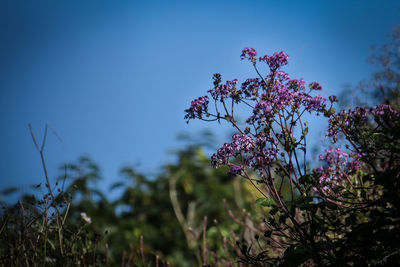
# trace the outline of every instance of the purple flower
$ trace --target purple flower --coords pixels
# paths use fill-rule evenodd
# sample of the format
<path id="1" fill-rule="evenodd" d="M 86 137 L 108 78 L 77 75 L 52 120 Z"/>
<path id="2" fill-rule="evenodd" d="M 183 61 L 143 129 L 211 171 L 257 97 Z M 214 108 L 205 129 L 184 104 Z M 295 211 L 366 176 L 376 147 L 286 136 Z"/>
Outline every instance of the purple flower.
<path id="1" fill-rule="evenodd" d="M 226 143 L 220 148 L 218 150 L 211 158 L 211 162 L 213 167 L 218 167 L 221 165 L 228 165 L 230 158 L 235 156 L 239 154 L 243 154 L 250 153 L 254 150 L 254 141 L 250 136 L 244 135 L 234 134 L 232 138 L 232 143 Z"/>
<path id="2" fill-rule="evenodd" d="M 203 112 L 207 113 L 208 109 L 208 105 L 209 101 L 207 96 L 202 96 L 204 97 L 200 97 L 197 99 L 192 101 L 191 104 L 190 108 L 185 110 L 186 114 L 184 118 L 187 119 L 187 123 L 188 123 L 190 119 L 198 118 L 202 119 Z"/>
<path id="3" fill-rule="evenodd" d="M 325 161 L 326 165 L 325 166 L 321 166 L 315 170 L 317 174 L 321 174 L 319 181 L 320 185 L 324 188 L 333 187 L 342 183 L 345 181 L 344 178 L 349 175 L 357 171 L 361 168 L 361 155 L 357 153 L 349 153 L 342 151 L 340 147 L 335 148 L 326 149 L 324 155 L 319 155 L 320 161 Z"/>
<path id="4" fill-rule="evenodd" d="M 236 79 L 235 79 L 231 81 L 227 80 L 225 85 L 219 83 L 215 83 L 215 87 L 212 89 L 208 90 L 208 91 L 215 100 L 219 99 L 221 100 L 225 98 L 228 98 L 234 95 L 236 91 L 236 85 L 238 84 L 238 80 Z"/>
<path id="5" fill-rule="evenodd" d="M 329 121 L 328 131 L 326 136 L 333 138 L 333 142 L 336 142 L 338 139 L 338 134 L 341 129 L 348 131 L 355 127 L 357 128 L 364 125 L 368 122 L 368 113 L 369 113 L 368 109 L 361 107 L 357 107 L 353 110 L 349 109 L 350 110 L 342 110 L 336 115 L 330 118 Z"/>
<path id="6" fill-rule="evenodd" d="M 379 105 L 374 108 L 370 109 L 370 113 L 374 115 L 376 121 L 384 125 L 386 125 L 390 127 L 394 127 L 398 125 L 400 121 L 400 113 L 389 105 L 384 104 L 380 104 L 382 105 Z"/>
<path id="7" fill-rule="evenodd" d="M 234 134 L 232 138 L 233 140 L 233 142 L 231 144 L 232 148 L 236 151 L 234 152 L 246 152 L 244 153 L 250 152 L 253 148 L 254 144 L 254 140 L 250 137 L 246 135 L 244 135 Z"/>
<path id="8" fill-rule="evenodd" d="M 213 167 L 218 167 L 221 165 L 227 165 L 229 161 L 229 158 L 235 155 L 235 152 L 231 145 L 232 144 L 225 143 L 222 147 L 218 149 L 217 153 L 213 154 L 211 158 L 211 162 Z"/>
<path id="9" fill-rule="evenodd" d="M 246 47 L 246 48 L 242 50 L 242 52 L 241 56 L 240 56 L 242 60 L 245 58 L 247 58 L 251 60 L 253 60 L 253 58 L 257 56 L 257 51 L 253 48 Z"/>
<path id="10" fill-rule="evenodd" d="M 316 97 L 311 97 L 309 96 L 304 99 L 304 102 L 306 110 L 310 112 L 313 111 L 323 111 L 326 106 L 325 101 L 326 103 L 326 99 L 319 95 L 314 96 Z"/>
<path id="11" fill-rule="evenodd" d="M 241 88 L 241 92 L 243 92 L 247 98 L 253 96 L 258 97 L 259 95 L 258 91 L 263 84 L 263 83 L 260 82 L 259 79 L 255 78 L 253 79 L 248 79 L 244 82 L 242 83 Z"/>
<path id="12" fill-rule="evenodd" d="M 300 91 L 298 90 L 304 91 L 305 89 L 305 83 L 304 79 L 293 79 L 288 82 L 288 86 L 295 91 Z"/>
<path id="13" fill-rule="evenodd" d="M 243 170 L 242 171 L 242 167 L 241 166 L 233 165 L 230 170 L 229 173 L 232 175 L 241 175 Z"/>
<path id="14" fill-rule="evenodd" d="M 272 71 L 274 72 L 282 66 L 286 65 L 288 64 L 288 60 L 289 56 L 284 52 L 282 51 L 278 53 L 274 53 L 273 56 L 271 56 L 265 55 L 264 57 L 260 57 L 259 60 L 259 61 L 263 61 L 267 63 Z"/>
<path id="15" fill-rule="evenodd" d="M 278 71 L 275 73 L 275 77 L 276 77 L 282 81 L 285 80 L 289 80 L 290 78 L 289 74 L 284 72 L 285 71 Z"/>

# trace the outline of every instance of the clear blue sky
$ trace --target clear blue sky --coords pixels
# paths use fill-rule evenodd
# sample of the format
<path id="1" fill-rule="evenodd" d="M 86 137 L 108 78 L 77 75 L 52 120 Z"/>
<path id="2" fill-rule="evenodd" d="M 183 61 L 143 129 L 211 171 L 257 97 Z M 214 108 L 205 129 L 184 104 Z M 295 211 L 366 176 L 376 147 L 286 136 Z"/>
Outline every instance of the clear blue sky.
<path id="1" fill-rule="evenodd" d="M 318 81 L 324 86 L 324 95 L 337 94 L 345 83 L 355 83 L 369 76 L 373 68 L 366 63 L 370 45 L 384 43 L 393 25 L 400 22 L 399 1 L 391 1 L 174 1 L 2 1 L 0 5 L 0 145 L 1 149 L 0 172 L 0 189 L 14 185 L 28 191 L 28 184 L 37 184 L 43 180 L 40 158 L 33 145 L 28 129 L 28 123 L 32 123 L 37 136 L 41 136 L 46 122 L 51 124 L 64 141 L 61 145 L 51 133 L 46 146 L 46 155 L 50 176 L 55 177 L 59 174 L 58 165 L 76 160 L 82 154 L 90 155 L 100 166 L 105 179 L 100 186 L 104 189 L 117 180 L 120 167 L 127 165 L 139 166 L 143 172 L 156 172 L 159 166 L 174 159 L 166 153 L 180 145 L 175 136 L 182 131 L 194 133 L 203 128 L 217 129 L 205 123 L 185 124 L 183 110 L 189 106 L 191 100 L 205 93 L 212 85 L 212 73 L 219 72 L 226 79 L 254 77 L 251 66 L 239 58 L 241 50 L 246 46 L 255 47 L 262 55 L 284 50 L 290 55 L 290 64 L 286 71 L 296 78 L 304 78 L 307 82 Z M 225 137 L 222 131 L 218 131 L 222 142 Z"/>

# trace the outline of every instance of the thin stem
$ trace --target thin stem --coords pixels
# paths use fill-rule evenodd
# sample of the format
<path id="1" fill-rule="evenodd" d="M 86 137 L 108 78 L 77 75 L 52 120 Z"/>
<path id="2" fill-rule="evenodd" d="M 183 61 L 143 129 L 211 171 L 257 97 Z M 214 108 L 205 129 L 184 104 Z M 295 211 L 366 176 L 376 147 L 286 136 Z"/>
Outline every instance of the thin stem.
<path id="1" fill-rule="evenodd" d="M 304 155 L 304 174 L 308 173 L 307 172 L 307 152 L 306 150 L 307 146 L 306 137 L 306 133 L 304 131 L 303 122 L 302 124 L 301 115 L 305 112 L 303 111 L 300 115 L 297 110 L 298 117 L 299 121 L 299 123 L 300 123 L 303 136 L 304 142 L 304 151 L 303 149 Z"/>
<path id="2" fill-rule="evenodd" d="M 29 124 L 29 127 L 32 138 L 35 145 L 40 155 L 44 172 L 46 181 L 46 187 L 47 187 L 52 198 L 54 205 L 55 210 L 56 208 L 57 214 L 56 220 L 57 226 L 59 243 L 61 255 L 64 255 L 62 241 L 62 230 L 60 225 L 59 216 L 61 216 L 61 214 L 58 208 L 56 201 L 55 195 L 54 195 L 50 184 L 50 180 L 48 174 L 44 156 L 44 152 L 45 144 L 47 137 L 47 132 L 48 124 L 46 124 L 44 138 L 41 147 L 39 147 L 38 143 L 35 137 L 33 131 L 32 126 L 33 125 Z"/>
<path id="3" fill-rule="evenodd" d="M 247 170 L 243 170 L 244 173 L 247 178 L 257 190 L 257 191 L 261 192 L 259 193 L 265 197 L 265 198 L 269 198 L 269 196 L 264 193 L 252 180 L 249 176 L 247 172 L 245 171 Z"/>

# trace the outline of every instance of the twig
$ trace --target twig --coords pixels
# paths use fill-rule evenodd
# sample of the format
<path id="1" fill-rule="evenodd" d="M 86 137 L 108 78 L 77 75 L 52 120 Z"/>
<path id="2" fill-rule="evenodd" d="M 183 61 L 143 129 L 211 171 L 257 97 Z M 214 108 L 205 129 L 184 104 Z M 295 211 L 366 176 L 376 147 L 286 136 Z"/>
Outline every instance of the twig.
<path id="1" fill-rule="evenodd" d="M 46 180 L 46 185 L 48 189 L 53 201 L 55 202 L 57 200 L 56 199 L 51 188 L 50 182 L 46 166 L 44 155 L 44 150 L 47 137 L 47 130 L 50 124 L 46 123 L 43 141 L 42 140 L 42 144 L 39 148 L 39 145 L 35 137 L 33 131 L 32 126 L 30 123 L 29 126 L 30 132 L 34 143 L 40 155 L 44 172 Z M 57 203 L 53 204 L 57 212 L 57 216 L 56 220 L 57 226 L 59 243 L 61 255 L 65 255 L 64 254 L 62 243 L 62 235 L 60 223 L 59 219 L 60 213 L 59 209 L 58 208 Z"/>

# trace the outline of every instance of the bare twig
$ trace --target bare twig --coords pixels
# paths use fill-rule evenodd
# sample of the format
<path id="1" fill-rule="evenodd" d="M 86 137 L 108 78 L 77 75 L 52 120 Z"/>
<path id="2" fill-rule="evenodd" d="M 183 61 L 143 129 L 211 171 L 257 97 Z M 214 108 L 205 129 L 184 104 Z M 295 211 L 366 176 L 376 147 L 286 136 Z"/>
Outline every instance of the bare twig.
<path id="1" fill-rule="evenodd" d="M 44 156 L 44 150 L 47 137 L 47 130 L 50 124 L 46 123 L 42 144 L 40 147 L 37 141 L 33 132 L 32 126 L 33 125 L 29 124 L 29 128 L 34 144 L 40 155 L 44 172 L 46 181 L 46 187 L 47 187 L 52 198 L 52 200 L 54 204 L 54 208 L 56 209 L 57 213 L 56 219 L 58 234 L 59 243 L 61 255 L 65 255 L 64 254 L 62 242 L 62 232 L 60 218 L 61 213 L 60 212 L 57 205 L 55 196 L 51 188 L 50 181 L 48 174 Z"/>

